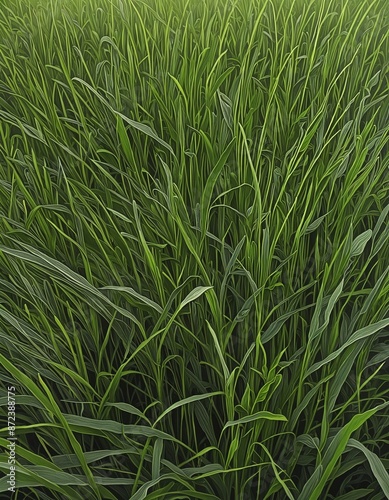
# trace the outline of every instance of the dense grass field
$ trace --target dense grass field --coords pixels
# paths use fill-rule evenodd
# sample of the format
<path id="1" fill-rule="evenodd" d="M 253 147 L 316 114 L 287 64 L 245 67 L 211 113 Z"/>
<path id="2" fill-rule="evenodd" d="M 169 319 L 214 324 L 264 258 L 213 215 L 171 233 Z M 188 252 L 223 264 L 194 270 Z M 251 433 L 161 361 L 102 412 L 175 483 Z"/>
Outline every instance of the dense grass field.
<path id="1" fill-rule="evenodd" d="M 10 498 L 8 387 L 16 387 L 16 499 L 247 500 L 348 500 L 389 498 L 389 362 L 389 11 L 386 0 L 2 0 L 0 18 L 0 376 L 1 425 L 0 498 Z"/>

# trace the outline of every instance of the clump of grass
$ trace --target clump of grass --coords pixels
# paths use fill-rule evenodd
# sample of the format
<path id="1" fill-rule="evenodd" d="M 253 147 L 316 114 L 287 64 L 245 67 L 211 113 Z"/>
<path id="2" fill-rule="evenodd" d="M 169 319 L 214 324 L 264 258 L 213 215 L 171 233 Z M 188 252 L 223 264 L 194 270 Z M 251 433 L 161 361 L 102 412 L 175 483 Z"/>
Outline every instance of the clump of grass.
<path id="1" fill-rule="evenodd" d="M 4 2 L 0 17 L 0 365 L 3 404 L 8 384 L 17 388 L 17 498 L 174 499 L 381 499 L 389 496 L 387 437 L 389 290 L 388 63 L 389 20 L 385 0 L 266 1 L 190 2 L 79 0 Z M 4 453 L 0 467 L 7 475 L 9 465 Z M 7 427 L 2 428 L 0 442 L 6 448 Z M 0 481 L 1 492 L 8 489 L 5 475 Z"/>

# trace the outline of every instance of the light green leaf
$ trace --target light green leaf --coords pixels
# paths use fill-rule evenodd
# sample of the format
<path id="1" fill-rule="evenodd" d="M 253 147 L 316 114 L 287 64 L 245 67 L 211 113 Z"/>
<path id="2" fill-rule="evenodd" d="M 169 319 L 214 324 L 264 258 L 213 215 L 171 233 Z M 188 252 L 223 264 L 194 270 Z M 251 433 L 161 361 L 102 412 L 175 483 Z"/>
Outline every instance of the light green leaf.
<path id="1" fill-rule="evenodd" d="M 153 427 L 162 419 L 169 413 L 174 410 L 185 405 L 205 399 L 211 398 L 218 395 L 222 395 L 225 394 L 221 391 L 211 393 L 207 394 L 195 395 L 188 397 L 175 403 L 165 410 L 155 421 L 153 425 Z"/>
<path id="2" fill-rule="evenodd" d="M 387 407 L 389 403 L 389 401 L 363 413 L 354 415 L 350 421 L 336 434 L 329 445 L 321 463 L 314 473 L 307 482 L 297 500 L 318 500 L 322 495 L 326 484 L 339 459 L 346 448 L 352 433 L 359 429 L 369 418 L 379 411 Z"/>
<path id="3" fill-rule="evenodd" d="M 180 304 L 178 308 L 178 312 L 179 311 L 185 307 L 186 305 L 195 300 L 205 293 L 207 291 L 213 288 L 212 286 L 198 286 L 190 292 L 189 293 Z"/>
<path id="4" fill-rule="evenodd" d="M 371 239 L 372 235 L 372 230 L 370 229 L 366 231 L 357 236 L 352 243 L 350 256 L 352 257 L 360 255 L 363 251 L 368 241 Z"/>
<path id="5" fill-rule="evenodd" d="M 338 357 L 340 353 L 353 343 L 366 338 L 372 335 L 385 327 L 389 326 L 389 317 L 376 323 L 372 325 L 369 325 L 361 329 L 356 332 L 338 349 L 332 353 L 323 360 L 316 363 L 306 372 L 305 377 L 306 378 L 312 373 L 331 361 Z"/>
<path id="6" fill-rule="evenodd" d="M 381 487 L 383 492 L 388 499 L 389 497 L 389 475 L 384 465 L 378 456 L 358 441 L 354 439 L 350 438 L 348 444 L 349 447 L 355 448 L 359 450 L 364 454 L 368 461 L 374 475 Z"/>
<path id="7" fill-rule="evenodd" d="M 157 135 L 156 132 L 147 125 L 141 123 L 128 118 L 124 115 L 113 108 L 93 87 L 86 82 L 80 78 L 74 76 L 73 80 L 79 82 L 90 90 L 110 111 L 121 118 L 132 127 L 140 131 L 146 135 L 154 139 L 162 145 L 167 149 L 174 155 L 174 152 L 170 145 L 168 144 Z"/>
<path id="8" fill-rule="evenodd" d="M 304 234 L 309 234 L 316 230 L 318 228 L 325 218 L 330 212 L 327 212 L 327 213 L 321 216 L 316 219 L 310 224 L 307 227 L 304 232 Z"/>
<path id="9" fill-rule="evenodd" d="M 227 381 L 230 375 L 230 373 L 226 363 L 216 334 L 211 326 L 207 320 L 206 322 L 209 330 L 210 330 L 216 350 L 219 359 L 223 370 L 224 376 L 225 381 Z"/>
<path id="10" fill-rule="evenodd" d="M 287 422 L 287 418 L 281 414 L 276 414 L 266 411 L 260 411 L 254 414 L 246 416 L 234 421 L 228 421 L 224 427 L 223 431 L 228 428 L 233 426 L 240 425 L 263 419 L 267 420 L 278 421 L 282 421 Z"/>

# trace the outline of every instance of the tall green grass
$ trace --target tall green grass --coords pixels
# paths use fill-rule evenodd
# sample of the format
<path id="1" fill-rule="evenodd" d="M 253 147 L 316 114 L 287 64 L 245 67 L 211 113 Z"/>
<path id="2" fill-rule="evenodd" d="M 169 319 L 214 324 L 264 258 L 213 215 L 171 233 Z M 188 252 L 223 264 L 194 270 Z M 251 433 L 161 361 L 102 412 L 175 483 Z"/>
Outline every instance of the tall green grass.
<path id="1" fill-rule="evenodd" d="M 389 98 L 389 14 L 385 0 L 233 0 L 219 1 L 110 0 L 3 1 L 0 16 L 0 297 L 1 446 L 7 447 L 6 386 L 15 384 L 17 395 L 17 499 L 248 499 L 348 500 L 389 498 L 388 412 L 389 242 Z M 0 457 L 0 470 L 8 474 L 7 453 Z M 8 486 L 4 474 L 0 486 L 4 496 Z"/>

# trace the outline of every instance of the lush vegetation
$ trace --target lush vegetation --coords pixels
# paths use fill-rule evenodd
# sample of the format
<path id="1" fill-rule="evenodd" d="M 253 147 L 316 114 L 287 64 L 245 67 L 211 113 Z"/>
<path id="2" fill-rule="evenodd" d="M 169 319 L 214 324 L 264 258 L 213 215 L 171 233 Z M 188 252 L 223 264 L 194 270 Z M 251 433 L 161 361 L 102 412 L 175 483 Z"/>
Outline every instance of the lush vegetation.
<path id="1" fill-rule="evenodd" d="M 0 16 L 0 289 L 1 456 L 0 469 L 7 475 L 6 387 L 17 387 L 17 498 L 58 499 L 299 499 L 378 500 L 389 497 L 388 369 L 389 293 L 389 97 L 389 14 L 385 0 L 173 0 L 3 0 Z M 8 487 L 5 474 L 0 482 L 4 497 Z"/>

